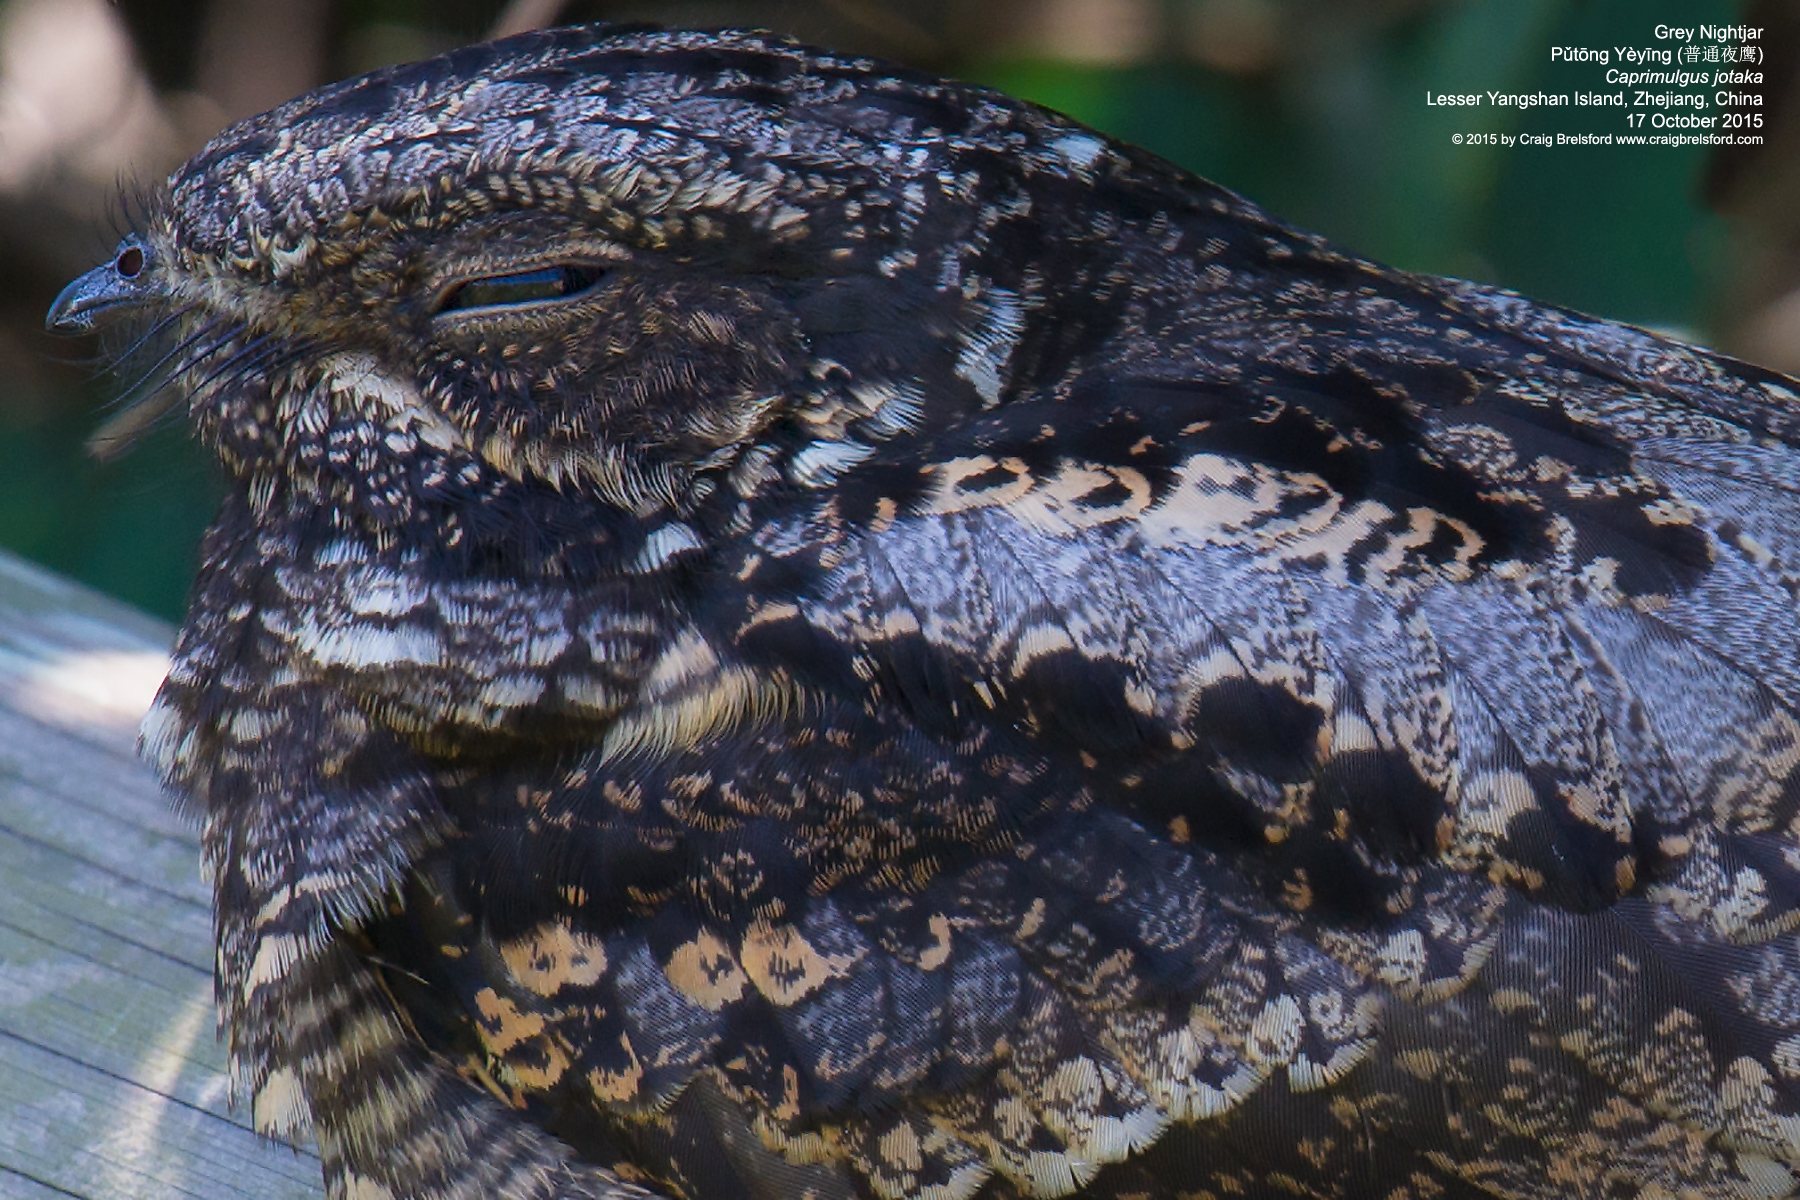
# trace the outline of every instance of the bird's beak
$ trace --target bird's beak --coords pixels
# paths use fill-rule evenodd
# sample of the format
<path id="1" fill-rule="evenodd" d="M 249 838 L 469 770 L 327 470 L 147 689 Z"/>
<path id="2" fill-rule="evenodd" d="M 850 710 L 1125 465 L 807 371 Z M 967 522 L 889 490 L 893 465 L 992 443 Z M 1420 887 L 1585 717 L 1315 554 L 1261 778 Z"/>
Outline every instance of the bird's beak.
<path id="1" fill-rule="evenodd" d="M 156 292 L 150 278 L 148 249 L 133 238 L 126 240 L 112 260 L 82 275 L 66 286 L 54 301 L 46 317 L 46 327 L 53 332 L 68 334 L 87 333 L 150 301 Z"/>

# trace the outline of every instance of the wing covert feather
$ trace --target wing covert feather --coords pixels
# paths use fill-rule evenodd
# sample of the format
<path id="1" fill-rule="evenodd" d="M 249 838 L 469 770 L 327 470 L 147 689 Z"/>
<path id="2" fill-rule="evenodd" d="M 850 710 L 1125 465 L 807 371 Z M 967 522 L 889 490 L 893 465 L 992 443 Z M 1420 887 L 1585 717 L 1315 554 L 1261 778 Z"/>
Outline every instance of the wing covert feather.
<path id="1" fill-rule="evenodd" d="M 899 504 L 855 500 L 854 470 L 819 507 L 757 529 L 741 568 L 737 624 L 686 686 L 701 697 L 730 671 L 788 672 L 801 699 L 793 714 L 690 731 L 670 745 L 574 759 L 561 784 L 528 803 L 499 782 L 464 789 L 458 824 L 516 848 L 459 866 L 449 922 L 494 940 L 484 978 L 512 981 L 475 1039 L 509 1103 L 606 1113 L 583 1145 L 601 1163 L 615 1144 L 675 1147 L 670 1101 L 701 1085 L 749 1124 L 773 1158 L 743 1160 L 765 1187 L 791 1161 L 875 1197 L 1127 1194 L 1155 1165 L 1194 1156 L 1196 1176 L 1255 1195 L 1553 1195 L 1618 1178 L 1703 1195 L 1780 1195 L 1797 1160 L 1787 1010 L 1746 1000 L 1758 984 L 1698 985 L 1680 968 L 1710 954 L 1708 979 L 1768 980 L 1797 914 L 1789 779 L 1800 747 L 1781 677 L 1795 649 L 1769 564 L 1725 549 L 1712 509 L 1737 492 L 1721 471 L 1659 472 L 1611 431 L 1469 384 L 1455 427 L 1425 448 L 1424 422 L 1381 430 L 1397 447 L 1353 426 L 1373 390 L 1348 366 L 1310 381 L 1284 374 L 1262 418 L 1336 430 L 1319 446 L 1257 457 L 1260 433 L 1227 431 L 1220 384 L 1158 381 L 1067 414 L 1003 413 L 949 438 Z M 606 905 L 545 892 L 577 863 L 628 862 L 648 932 L 607 934 L 591 980 L 548 998 L 517 967 L 522 939 L 566 939 Z M 1314 1164 L 1269 1193 L 1280 1171 L 1263 1146 L 1317 1123 Z M 691 864 L 742 860 L 757 878 L 696 880 Z M 668 1148 L 656 1182 L 687 1195 L 679 1152 Z M 1305 453 L 1365 455 L 1305 469 Z M 516 881 L 517 856 L 548 865 Z"/>

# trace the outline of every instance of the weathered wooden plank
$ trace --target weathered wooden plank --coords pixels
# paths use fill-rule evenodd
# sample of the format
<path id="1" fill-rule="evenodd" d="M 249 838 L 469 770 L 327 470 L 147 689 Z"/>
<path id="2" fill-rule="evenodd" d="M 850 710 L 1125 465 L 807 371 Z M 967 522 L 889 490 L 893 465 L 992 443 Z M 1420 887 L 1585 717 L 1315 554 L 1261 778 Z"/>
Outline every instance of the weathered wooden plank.
<path id="1" fill-rule="evenodd" d="M 165 837 L 186 848 L 197 845 L 196 831 L 157 793 L 141 794 L 142 767 L 136 756 L 97 751 L 90 742 L 0 703 L 0 784 L 14 782 L 59 796 L 63 807 L 98 813 L 121 826 Z"/>
<path id="2" fill-rule="evenodd" d="M 9 1200 L 60 1200 L 77 1194 L 41 1182 L 19 1171 L 0 1166 L 0 1197 L 5 1197 Z"/>
<path id="3" fill-rule="evenodd" d="M 258 1139 L 228 1104 L 223 1053 L 214 1036 L 208 892 L 198 876 L 198 838 L 173 812 L 135 753 L 135 726 L 164 668 L 171 630 L 147 617 L 0 553 L 0 1198 L 130 1200 L 316 1197 L 321 1194 L 317 1156 Z"/>
<path id="4" fill-rule="evenodd" d="M 210 915 L 205 906 L 177 893 L 143 885 L 83 855 L 18 833 L 9 827 L 4 807 L 18 802 L 18 796 L 0 788 L 0 877 L 7 878 L 9 895 L 55 913 L 80 918 L 127 939 L 209 971 Z"/>
<path id="5" fill-rule="evenodd" d="M 194 1197 L 204 1200 L 235 1200 L 242 1197 L 296 1197 L 317 1193 L 318 1166 L 308 1155 L 273 1145 L 233 1122 L 9 1035 L 0 1034 L 0 1106 L 19 1115 L 0 1127 L 0 1150 L 14 1171 L 82 1197 L 129 1197 L 135 1200 Z M 194 1006 L 187 1020 L 169 1031 L 171 1038 L 210 1037 L 210 1003 Z M 158 1048 L 152 1050 L 152 1065 L 162 1068 Z"/>
<path id="6" fill-rule="evenodd" d="M 108 934 L 54 918 L 43 921 L 40 931 L 23 929 L 9 922 L 0 925 L 0 1034 L 9 1034 L 142 1086 L 163 1089 L 169 1096 L 227 1115 L 219 1060 L 209 1022 L 205 1038 L 168 1051 L 179 1055 L 181 1070 L 175 1074 L 153 1073 L 145 1066 L 146 1045 L 155 1045 L 172 1023 L 187 1022 L 196 996 L 210 996 L 210 977 L 203 972 L 120 942 L 107 947 Z"/>

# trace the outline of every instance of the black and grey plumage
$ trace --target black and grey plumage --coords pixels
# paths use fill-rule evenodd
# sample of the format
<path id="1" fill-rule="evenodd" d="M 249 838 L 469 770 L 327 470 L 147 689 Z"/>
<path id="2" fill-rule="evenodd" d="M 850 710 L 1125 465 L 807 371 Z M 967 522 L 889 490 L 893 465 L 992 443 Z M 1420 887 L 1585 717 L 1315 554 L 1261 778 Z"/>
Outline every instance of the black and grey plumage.
<path id="1" fill-rule="evenodd" d="M 228 130 L 178 173 L 112 262 L 70 285 L 51 322 L 75 330 L 139 312 L 174 343 L 145 386 L 170 385 L 229 480 L 168 680 L 143 730 L 147 752 L 203 828 L 217 898 L 218 992 L 239 1086 L 264 1131 L 317 1136 L 335 1198 L 880 1197 L 1744 1198 L 1794 1196 L 1800 1157 L 1800 384 L 1708 352 L 1473 284 L 1403 273 L 1361 260 L 1143 152 L 1006 96 L 762 36 L 590 28 L 521 37 L 332 86 Z"/>

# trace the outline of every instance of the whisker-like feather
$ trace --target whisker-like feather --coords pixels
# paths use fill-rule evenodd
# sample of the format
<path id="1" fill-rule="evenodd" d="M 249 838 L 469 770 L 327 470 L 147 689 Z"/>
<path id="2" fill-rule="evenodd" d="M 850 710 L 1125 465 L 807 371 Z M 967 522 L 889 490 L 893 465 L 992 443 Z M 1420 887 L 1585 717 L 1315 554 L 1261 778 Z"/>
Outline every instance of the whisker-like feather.
<path id="1" fill-rule="evenodd" d="M 163 419 L 172 417 L 184 397 L 223 381 L 227 387 L 256 371 L 265 370 L 281 346 L 275 334 L 264 334 L 239 347 L 215 364 L 199 379 L 183 383 L 182 377 L 204 365 L 243 331 L 236 326 L 179 365 L 162 373 L 159 369 L 185 347 L 217 329 L 220 323 L 215 321 L 197 331 L 164 356 L 125 394 L 139 393 L 131 402 L 97 428 L 86 441 L 87 453 L 103 462 L 116 459 Z"/>
<path id="2" fill-rule="evenodd" d="M 198 343 L 216 334 L 229 323 L 216 319 L 204 323 L 169 349 L 155 362 L 141 372 L 135 382 L 128 385 L 112 403 L 116 409 L 147 399 L 227 345 L 240 331 L 234 324 L 203 350 L 188 357 L 186 362 L 165 372 L 163 368 L 172 360 L 183 356 Z"/>
<path id="3" fill-rule="evenodd" d="M 172 325 L 197 307 L 191 302 L 170 310 L 132 337 L 130 344 L 116 350 L 105 350 L 98 360 L 104 364 L 115 369 L 121 364 L 125 364 L 146 351 L 149 346 Z M 203 324 L 196 333 L 217 328 L 219 323 L 216 319 Z M 183 345 L 191 341 L 191 335 L 168 353 L 178 353 Z M 166 354 L 152 369 L 168 359 Z"/>
<path id="4" fill-rule="evenodd" d="M 114 198 L 109 217 L 115 239 L 121 239 L 148 226 L 152 216 L 160 206 L 160 196 L 157 188 L 143 180 L 120 177 L 115 182 Z"/>
<path id="5" fill-rule="evenodd" d="M 261 335 L 240 347 L 198 380 L 186 385 L 189 393 L 197 393 L 219 380 L 222 376 L 240 366 L 257 354 L 265 347 L 276 341 L 278 335 L 270 333 Z M 183 374 L 198 366 L 202 358 L 183 370 Z"/>

